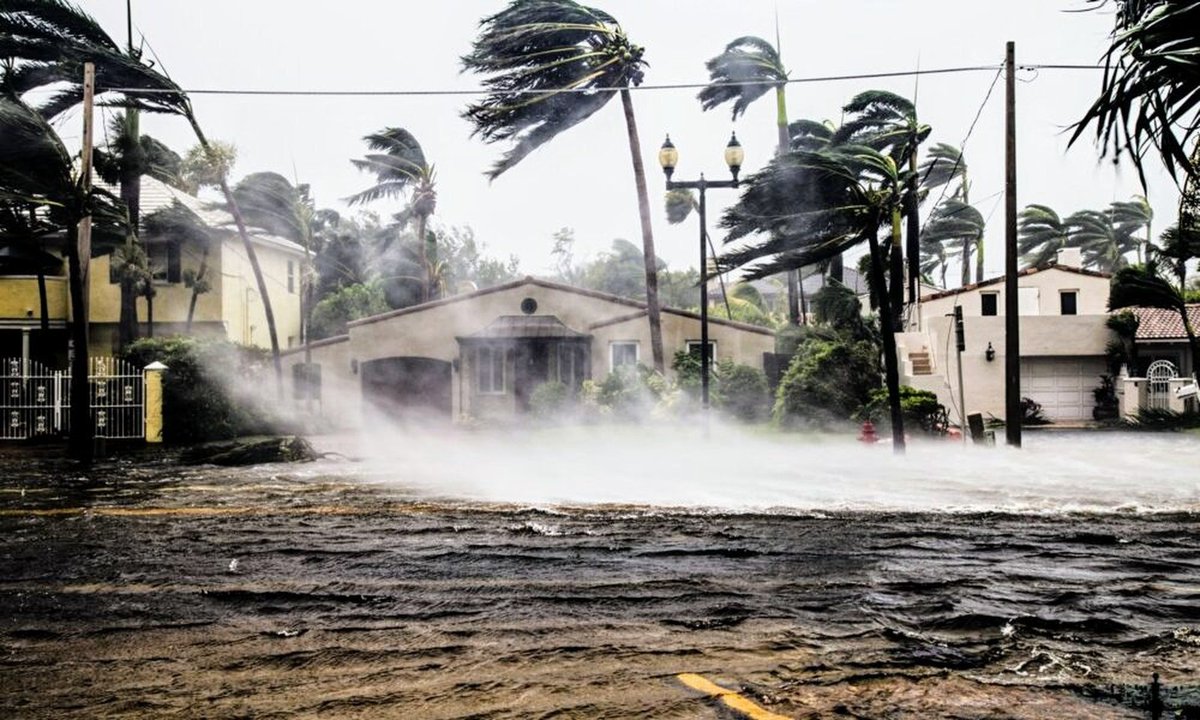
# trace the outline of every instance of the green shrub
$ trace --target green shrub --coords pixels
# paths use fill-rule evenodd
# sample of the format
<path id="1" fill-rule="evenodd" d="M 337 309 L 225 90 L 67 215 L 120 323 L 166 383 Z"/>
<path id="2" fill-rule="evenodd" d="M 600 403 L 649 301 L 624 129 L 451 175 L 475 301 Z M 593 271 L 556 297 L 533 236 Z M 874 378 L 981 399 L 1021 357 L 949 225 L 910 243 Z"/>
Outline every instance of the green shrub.
<path id="1" fill-rule="evenodd" d="M 238 436 L 269 433 L 276 430 L 265 407 L 254 399 L 249 389 L 261 384 L 271 371 L 268 353 L 260 349 L 237 345 L 224 340 L 178 337 L 142 339 L 130 345 L 123 356 L 140 368 L 156 361 L 167 365 L 163 380 L 164 441 L 173 445 L 233 438 Z"/>
<path id="2" fill-rule="evenodd" d="M 947 412 L 945 407 L 939 403 L 936 393 L 903 385 L 899 388 L 901 410 L 906 433 L 914 432 L 918 429 L 928 434 L 937 435 L 944 435 L 948 426 Z M 860 409 L 855 419 L 871 420 L 882 428 L 890 428 L 891 417 L 888 394 L 886 388 L 879 388 L 872 392 L 870 401 Z"/>
<path id="3" fill-rule="evenodd" d="M 559 417 L 573 404 L 573 399 L 569 388 L 563 383 L 556 381 L 547 381 L 535 387 L 530 397 L 530 409 L 536 417 L 544 419 Z"/>
<path id="4" fill-rule="evenodd" d="M 749 366 L 727 361 L 719 365 L 719 403 L 723 410 L 740 420 L 750 422 L 761 419 L 767 410 L 769 395 L 769 390 L 766 375 L 762 370 Z"/>
<path id="5" fill-rule="evenodd" d="M 848 421 L 858 409 L 869 401 L 871 393 L 880 386 L 880 359 L 876 347 L 870 342 L 839 339 L 830 340 L 813 337 L 799 346 L 777 390 L 774 408 L 774 420 L 783 427 L 810 425 L 824 426 Z"/>
<path id="6" fill-rule="evenodd" d="M 342 288 L 320 300 L 313 308 L 311 316 L 310 332 L 313 339 L 319 339 L 341 335 L 348 331 L 348 322 L 391 310 L 382 287 L 377 283 L 352 285 Z"/>

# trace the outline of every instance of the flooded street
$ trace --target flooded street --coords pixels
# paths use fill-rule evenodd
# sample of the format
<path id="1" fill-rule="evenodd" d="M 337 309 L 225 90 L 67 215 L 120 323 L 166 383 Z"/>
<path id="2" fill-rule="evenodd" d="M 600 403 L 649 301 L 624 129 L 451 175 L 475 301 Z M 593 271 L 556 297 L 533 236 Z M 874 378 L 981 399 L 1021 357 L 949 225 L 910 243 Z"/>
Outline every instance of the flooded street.
<path id="1" fill-rule="evenodd" d="M 180 468 L 165 459 L 105 465 L 85 478 L 52 464 L 6 458 L 0 500 L 0 716 L 7 718 L 120 717 L 722 718 L 731 711 L 680 681 L 679 673 L 696 673 L 785 718 L 1144 718 L 1144 684 L 1157 671 L 1176 699 L 1200 702 L 1200 543 L 1194 479 L 1165 510 L 934 512 L 924 508 L 802 507 L 728 508 L 680 505 L 527 502 L 528 486 L 509 502 L 481 499 L 455 485 L 455 471 L 444 471 L 456 497 L 436 494 L 421 480 L 423 463 L 446 449 L 433 443 L 358 462 L 337 455 L 313 464 L 246 469 Z M 1038 440 L 1029 455 L 1064 453 L 1054 440 Z M 758 486 L 726 476 L 725 481 L 752 500 Z M 492 486 L 505 486 L 505 458 L 497 455 Z M 667 474 L 661 482 L 686 488 L 685 476 Z M 1095 482 L 1092 500 L 1103 503 L 1103 483 Z"/>

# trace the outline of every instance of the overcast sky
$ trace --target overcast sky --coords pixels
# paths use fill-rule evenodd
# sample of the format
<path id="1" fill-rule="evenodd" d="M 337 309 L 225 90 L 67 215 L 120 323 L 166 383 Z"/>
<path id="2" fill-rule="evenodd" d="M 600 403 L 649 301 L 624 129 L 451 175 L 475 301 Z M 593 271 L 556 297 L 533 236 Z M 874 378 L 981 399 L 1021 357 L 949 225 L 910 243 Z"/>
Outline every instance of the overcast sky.
<path id="1" fill-rule="evenodd" d="M 471 126 L 458 116 L 468 97 L 267 97 L 194 95 L 195 110 L 209 137 L 234 142 L 240 153 L 234 176 L 270 169 L 312 185 L 318 204 L 344 210 L 342 199 L 371 183 L 347 161 L 363 153 L 362 135 L 395 124 L 414 132 L 438 171 L 438 223 L 470 226 L 494 255 L 517 254 L 526 273 L 547 272 L 554 231 L 574 227 L 580 255 L 605 250 L 614 238 L 641 239 L 629 152 L 619 100 L 539 150 L 490 185 L 482 173 L 506 147 L 470 139 Z M 648 84 L 705 82 L 704 62 L 741 34 L 773 38 L 778 8 L 783 56 L 793 78 L 1000 64 L 1006 40 L 1015 40 L 1018 63 L 1095 63 L 1106 47 L 1112 17 L 1106 12 L 1079 12 L 1084 0 L 851 0 L 835 3 L 800 0 L 675 1 L 669 0 L 594 0 L 619 20 L 633 41 L 646 47 Z M 469 49 L 480 18 L 503 7 L 501 0 L 444 0 L 440 2 L 361 0 L 315 3 L 278 0 L 133 1 L 135 32 L 144 36 L 166 70 L 186 89 L 416 90 L 477 88 L 478 78 L 460 73 L 459 57 Z M 1067 150 L 1064 129 L 1080 116 L 1099 89 L 1097 72 L 1043 70 L 1018 75 L 1019 204 L 1047 203 L 1064 215 L 1082 208 L 1100 209 L 1141 191 L 1133 167 L 1102 162 L 1089 142 Z M 736 129 L 746 151 L 747 172 L 768 161 L 775 143 L 774 104 L 767 95 L 734 124 L 727 110 L 702 112 L 693 90 L 641 91 L 633 97 L 649 179 L 657 251 L 674 269 L 698 264 L 695 219 L 674 228 L 665 222 L 657 149 L 668 131 L 681 153 L 677 178 L 726 177 L 722 153 L 731 129 Z M 994 76 L 991 71 L 897 79 L 790 84 L 787 93 L 791 119 L 841 120 L 841 106 L 858 91 L 881 88 L 916 98 L 921 119 L 934 129 L 929 142 L 961 144 Z M 1001 78 L 965 148 L 972 184 L 971 197 L 989 222 L 986 263 L 989 276 L 1003 271 L 1003 82 Z M 1156 165 L 1149 192 L 1160 230 L 1175 219 L 1178 191 Z M 142 128 L 182 152 L 195 143 L 187 125 L 174 117 L 145 119 Z M 83 0 L 82 4 L 119 40 L 125 37 L 125 0 Z M 710 221 L 735 197 L 729 190 L 709 193 Z M 376 205 L 381 214 L 399 209 L 399 202 Z M 74 135 L 75 115 L 62 133 Z"/>

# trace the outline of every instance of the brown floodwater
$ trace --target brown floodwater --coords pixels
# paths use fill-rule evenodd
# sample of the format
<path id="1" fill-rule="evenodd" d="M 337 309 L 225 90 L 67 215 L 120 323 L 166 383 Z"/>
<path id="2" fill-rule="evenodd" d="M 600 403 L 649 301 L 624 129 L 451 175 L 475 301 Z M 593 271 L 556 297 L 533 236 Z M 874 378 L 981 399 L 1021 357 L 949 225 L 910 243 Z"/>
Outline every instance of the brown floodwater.
<path id="1" fill-rule="evenodd" d="M 528 505 L 440 497 L 406 486 L 403 467 L 393 469 L 393 482 L 363 481 L 360 464 L 336 457 L 309 465 L 245 469 L 179 468 L 166 457 L 109 463 L 84 474 L 54 461 L 8 456 L 0 483 L 0 718 L 202 717 L 207 718 L 730 718 L 731 711 L 679 681 L 679 673 L 696 673 L 785 718 L 1148 718 L 1145 686 L 1157 671 L 1173 708 L 1200 701 L 1200 516 L 1193 512 L 921 512 L 862 510 L 725 510 L 632 504 Z"/>

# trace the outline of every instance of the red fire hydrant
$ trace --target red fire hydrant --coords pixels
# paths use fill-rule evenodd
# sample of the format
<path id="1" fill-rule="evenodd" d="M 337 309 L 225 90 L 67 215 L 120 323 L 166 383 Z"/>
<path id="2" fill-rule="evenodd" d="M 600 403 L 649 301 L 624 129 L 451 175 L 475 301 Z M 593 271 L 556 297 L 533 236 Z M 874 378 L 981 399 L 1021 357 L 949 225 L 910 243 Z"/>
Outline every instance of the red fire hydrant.
<path id="1" fill-rule="evenodd" d="M 858 440 L 864 443 L 874 443 L 878 442 L 878 438 L 876 432 L 874 424 L 868 419 L 862 423 L 861 430 Z"/>

